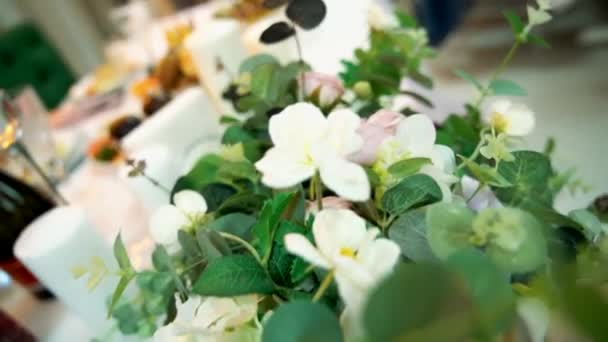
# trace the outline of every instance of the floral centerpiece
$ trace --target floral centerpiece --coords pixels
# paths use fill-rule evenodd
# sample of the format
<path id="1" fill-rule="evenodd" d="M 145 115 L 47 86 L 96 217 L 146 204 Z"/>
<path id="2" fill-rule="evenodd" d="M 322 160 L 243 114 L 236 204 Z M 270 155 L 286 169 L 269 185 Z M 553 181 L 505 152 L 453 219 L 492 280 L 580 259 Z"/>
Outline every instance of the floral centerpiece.
<path id="1" fill-rule="evenodd" d="M 108 310 L 123 333 L 154 337 L 155 341 L 456 341 L 541 340 L 551 332 L 557 317 L 562 328 L 593 340 L 605 340 L 607 334 L 601 323 L 608 307 L 601 285 L 606 279 L 605 263 L 608 241 L 602 222 L 608 212 L 605 199 L 565 215 L 553 209 L 553 198 L 567 185 L 576 183 L 571 173 L 559 174 L 551 164 L 552 143 L 544 152 L 521 150 L 521 137 L 530 133 L 536 124 L 532 109 L 499 96 L 525 96 L 525 89 L 502 77 L 517 49 L 528 44 L 547 45 L 533 30 L 551 19 L 547 0 L 529 6 L 527 21 L 511 12 L 505 14 L 516 36 L 513 47 L 487 84 L 460 70 L 456 72 L 479 91 L 462 115 L 452 115 L 438 126 L 427 116 L 405 107 L 397 111 L 389 106 L 395 96 L 408 96 L 429 107 L 432 101 L 399 86 L 405 77 L 431 88 L 433 81 L 420 70 L 423 60 L 434 56 L 425 33 L 412 17 L 400 12 L 395 18 L 374 11 L 369 46 L 356 52 L 339 77 L 312 72 L 302 60 L 284 66 L 266 54 L 246 59 L 225 95 L 242 116 L 221 118 L 227 126 L 219 153 L 206 155 L 172 187 L 172 201 L 151 216 L 150 232 L 157 244 L 150 269 L 134 270 L 119 236 L 113 246 L 121 278 Z M 265 44 L 298 37 L 294 26 L 312 30 L 324 19 L 326 7 L 321 0 L 285 0 L 288 21 L 273 24 L 260 38 Z M 79 268 L 78 276 L 89 274 L 92 286 L 109 272 L 103 266 Z M 145 163 L 134 163 L 133 175 L 145 175 Z M 123 294 L 132 282 L 138 291 L 133 299 Z"/>

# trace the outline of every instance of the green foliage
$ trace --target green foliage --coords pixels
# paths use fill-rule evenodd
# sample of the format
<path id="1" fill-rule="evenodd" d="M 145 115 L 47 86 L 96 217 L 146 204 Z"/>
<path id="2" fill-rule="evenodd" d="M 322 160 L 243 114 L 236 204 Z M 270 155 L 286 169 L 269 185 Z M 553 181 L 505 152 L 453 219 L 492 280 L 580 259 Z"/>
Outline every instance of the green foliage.
<path id="1" fill-rule="evenodd" d="M 486 88 L 481 84 L 481 82 L 477 80 L 474 76 L 462 70 L 457 69 L 454 72 L 457 76 L 469 83 L 473 85 L 478 91 L 482 91 Z"/>
<path id="2" fill-rule="evenodd" d="M 372 291 L 363 315 L 363 325 L 370 341 L 465 341 L 472 337 L 475 330 L 475 319 L 473 301 L 471 297 L 467 292 L 466 286 L 457 275 L 434 263 L 420 263 L 418 264 L 400 264 L 389 277 Z"/>
<path id="3" fill-rule="evenodd" d="M 436 258 L 431 250 L 427 240 L 426 213 L 422 210 L 413 210 L 407 212 L 394 221 L 390 227 L 389 234 L 389 238 L 400 246 L 401 251 L 403 255 L 414 262 L 427 261 L 434 261 Z"/>
<path id="4" fill-rule="evenodd" d="M 416 173 L 425 165 L 431 164 L 433 162 L 427 158 L 411 158 L 404 160 L 400 161 L 392 165 L 388 168 L 389 173 L 398 178 L 403 178 L 414 175 Z"/>
<path id="5" fill-rule="evenodd" d="M 476 127 L 464 118 L 456 115 L 451 115 L 446 119 L 437 132 L 437 139 L 436 143 L 448 146 L 453 149 L 456 154 L 468 157 L 472 155 L 480 141 L 480 134 Z"/>
<path id="6" fill-rule="evenodd" d="M 415 29 L 415 20 L 402 12 L 398 17 L 402 27 L 398 29 L 386 30 L 372 30 L 370 34 L 370 46 L 366 49 L 356 49 L 353 61 L 343 61 L 345 71 L 340 75 L 347 87 L 352 87 L 359 82 L 368 82 L 371 86 L 374 97 L 373 104 L 381 96 L 399 94 L 401 81 L 404 77 L 409 77 L 425 86 L 431 87 L 432 83 L 428 78 L 421 74 L 420 67 L 423 60 L 434 57 L 434 51 L 427 46 L 428 40 L 424 32 Z"/>
<path id="7" fill-rule="evenodd" d="M 490 83 L 489 88 L 491 94 L 495 96 L 526 96 L 528 95 L 527 91 L 520 86 L 516 83 L 512 81 L 506 80 L 495 80 Z"/>
<path id="8" fill-rule="evenodd" d="M 429 207 L 426 217 L 427 231 L 427 239 L 433 253 L 440 259 L 446 259 L 454 253 L 469 246 L 469 240 L 472 234 L 471 228 L 474 217 L 473 211 L 463 206 L 455 204 L 440 203 Z"/>
<path id="9" fill-rule="evenodd" d="M 241 213 L 232 213 L 220 217 L 208 224 L 207 228 L 220 232 L 225 232 L 242 238 L 245 240 L 251 240 L 252 235 L 251 233 L 251 229 L 256 222 L 256 218 L 252 216 Z"/>
<path id="10" fill-rule="evenodd" d="M 266 202 L 265 203 L 261 211 L 258 221 L 253 228 L 253 233 L 255 237 L 254 242 L 264 261 L 266 262 L 270 256 L 273 240 L 283 214 L 292 200 L 294 200 L 297 196 L 293 193 L 280 193 L 272 199 Z"/>
<path id="11" fill-rule="evenodd" d="M 129 284 L 135 276 L 135 272 L 132 266 L 130 261 L 125 247 L 120 234 L 116 238 L 113 247 L 114 255 L 120 268 L 120 272 L 121 276 L 118 284 L 113 294 L 111 299 L 110 304 L 108 311 L 108 315 L 111 316 L 115 308 Z"/>
<path id="12" fill-rule="evenodd" d="M 503 162 L 499 164 L 498 173 L 514 186 L 513 187 L 496 189 L 496 195 L 506 205 L 521 207 L 525 208 L 530 202 L 545 203 L 549 204 L 552 201 L 548 183 L 552 173 L 551 163 L 547 157 L 541 153 L 530 151 L 518 151 L 512 153 L 516 160 L 512 162 Z"/>
<path id="13" fill-rule="evenodd" d="M 327 342 L 338 342 L 343 341 L 342 331 L 336 315 L 330 310 L 322 304 L 312 303 L 308 301 L 295 301 L 290 303 L 282 305 L 272 314 L 264 326 L 262 337 L 262 342 L 297 342 L 304 341 Z"/>
<path id="14" fill-rule="evenodd" d="M 422 174 L 417 174 L 404 179 L 387 191 L 382 198 L 382 207 L 392 215 L 397 216 L 405 212 L 409 209 L 418 207 L 436 202 L 442 200 L 442 194 L 440 189 L 436 182 L 429 176 Z"/>
<path id="15" fill-rule="evenodd" d="M 293 233 L 305 234 L 305 228 L 290 221 L 282 221 L 280 224 L 274 237 L 273 246 L 268 264 L 268 270 L 271 277 L 275 283 L 279 285 L 292 287 L 294 283 L 291 276 L 292 266 L 296 258 L 295 256 L 287 251 L 283 241 L 286 234 Z"/>
<path id="16" fill-rule="evenodd" d="M 232 255 L 219 258 L 211 261 L 204 271 L 194 284 L 191 292 L 203 296 L 228 297 L 251 294 L 269 294 L 273 292 L 274 286 L 269 276 L 261 265 L 257 262 L 255 258 L 248 255 Z"/>
<path id="17" fill-rule="evenodd" d="M 602 224 L 598 217 L 591 213 L 590 211 L 582 209 L 570 211 L 569 217 L 578 223 L 583 227 L 583 231 L 585 235 L 589 241 L 593 241 L 597 237 L 603 232 Z"/>
<path id="18" fill-rule="evenodd" d="M 523 32 L 525 25 L 523 21 L 519 15 L 518 15 L 513 11 L 506 11 L 505 10 L 504 15 L 509 23 L 509 24 L 514 35 L 514 36 L 519 37 Z"/>
<path id="19" fill-rule="evenodd" d="M 506 188 L 514 186 L 496 170 L 488 165 L 481 165 L 475 162 L 468 159 L 463 159 L 463 162 L 473 177 L 478 180 L 481 184 L 489 185 L 496 188 Z"/>

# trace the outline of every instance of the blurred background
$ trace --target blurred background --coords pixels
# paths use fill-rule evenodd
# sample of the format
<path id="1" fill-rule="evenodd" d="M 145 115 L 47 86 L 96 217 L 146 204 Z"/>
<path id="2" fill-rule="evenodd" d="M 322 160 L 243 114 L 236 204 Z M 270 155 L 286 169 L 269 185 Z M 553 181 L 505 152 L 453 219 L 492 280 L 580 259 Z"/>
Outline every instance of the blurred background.
<path id="1" fill-rule="evenodd" d="M 0 87 L 30 106 L 36 114 L 35 141 L 25 142 L 38 155 L 48 155 L 52 178 L 58 182 L 80 163 L 66 151 L 61 152 L 62 165 L 56 165 L 53 152 L 48 152 L 50 130 L 60 151 L 62 144 L 78 148 L 81 156 L 89 141 L 82 137 L 83 130 L 91 139 L 107 122 L 89 121 L 77 135 L 60 128 L 76 120 L 75 116 L 88 116 L 95 112 L 106 112 L 123 100 L 114 89 L 129 75 L 136 73 L 136 66 L 150 66 L 167 56 L 166 30 L 170 25 L 191 21 L 209 0 L 0 0 Z M 558 171 L 575 171 L 576 187 L 561 194 L 556 208 L 565 211 L 586 206 L 599 195 L 608 192 L 606 143 L 604 139 L 608 125 L 608 0 L 553 0 L 555 20 L 540 28 L 539 34 L 553 46 L 550 50 L 526 45 L 503 76 L 523 86 L 530 93 L 523 101 L 535 111 L 537 118 L 536 130 L 523 144 L 541 151 L 551 137 L 557 138 L 554 158 Z M 503 15 L 504 10 L 513 9 L 525 16 L 528 0 L 376 0 L 387 10 L 402 9 L 414 14 L 429 32 L 430 41 L 439 51 L 437 58 L 424 67 L 435 80 L 435 89 L 424 94 L 433 99 L 435 106 L 429 113 L 438 123 L 450 113 L 463 113 L 463 104 L 475 96 L 473 88 L 455 76 L 453 70 L 462 69 L 482 80 L 487 80 L 512 44 L 513 36 Z M 50 341 L 61 341 L 69 333 L 81 332 L 86 337 L 87 331 L 78 319 L 65 311 L 59 302 L 39 301 L 21 287 L 9 286 L 12 280 L 0 271 L 0 326 L 24 325 L 36 337 Z M 151 96 L 145 104 L 153 113 L 169 100 Z M 12 170 L 9 156 L 0 149 L 0 171 Z M 119 109 L 119 116 L 143 109 L 128 102 Z M 129 116 L 126 125 L 130 127 L 135 119 Z M 18 341 L 29 341 L 28 332 Z M 0 210 L 0 227 L 4 224 Z M 1 313 L 6 311 L 12 319 Z"/>

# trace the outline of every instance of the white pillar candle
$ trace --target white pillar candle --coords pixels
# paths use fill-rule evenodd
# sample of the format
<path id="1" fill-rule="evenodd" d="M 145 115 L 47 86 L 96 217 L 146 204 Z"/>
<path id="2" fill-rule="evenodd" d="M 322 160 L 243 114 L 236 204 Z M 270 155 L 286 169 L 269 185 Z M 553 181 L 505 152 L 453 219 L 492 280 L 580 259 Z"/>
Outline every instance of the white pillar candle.
<path id="1" fill-rule="evenodd" d="M 110 276 L 103 280 L 93 292 L 88 290 L 84 279 L 75 279 L 70 272 L 75 265 L 88 264 L 92 257 L 100 257 L 111 271 L 118 269 L 110 248 L 100 236 L 86 217 L 83 209 L 77 207 L 67 206 L 53 209 L 37 219 L 24 230 L 14 246 L 14 254 L 43 284 L 96 331 L 102 330 L 108 327 L 106 303 L 117 283 L 117 278 Z"/>
<path id="2" fill-rule="evenodd" d="M 247 53 L 241 38 L 241 32 L 239 23 L 235 20 L 219 19 L 208 17 L 205 22 L 198 22 L 195 26 L 196 30 L 186 39 L 185 44 L 192 57 L 193 62 L 196 68 L 200 83 L 208 93 L 217 109 L 221 113 L 227 112 L 230 108 L 229 103 L 222 99 L 222 94 L 225 88 L 230 84 L 231 78 L 231 73 L 236 73 L 243 60 L 247 58 Z M 218 68 L 218 62 L 221 62 L 225 68 L 225 70 Z"/>
<path id="3" fill-rule="evenodd" d="M 146 120 L 123 140 L 123 146 L 128 154 L 155 144 L 160 144 L 168 147 L 172 153 L 182 154 L 190 146 L 197 141 L 205 137 L 218 135 L 220 131 L 219 115 L 206 94 L 199 88 L 191 88 L 184 91 L 151 117 Z"/>

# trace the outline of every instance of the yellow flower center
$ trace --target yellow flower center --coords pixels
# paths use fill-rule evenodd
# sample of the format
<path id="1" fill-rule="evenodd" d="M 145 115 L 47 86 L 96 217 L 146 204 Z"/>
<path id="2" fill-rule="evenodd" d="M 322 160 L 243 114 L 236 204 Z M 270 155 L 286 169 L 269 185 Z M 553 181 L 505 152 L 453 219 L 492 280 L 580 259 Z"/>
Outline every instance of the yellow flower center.
<path id="1" fill-rule="evenodd" d="M 495 130 L 499 132 L 505 132 L 509 126 L 509 122 L 505 115 L 502 114 L 498 112 L 494 112 L 491 116 L 490 121 L 491 126 L 494 127 Z"/>
<path id="2" fill-rule="evenodd" d="M 356 255 L 356 251 L 351 248 L 347 247 L 342 247 L 340 250 L 340 255 L 350 258 L 354 259 Z"/>

